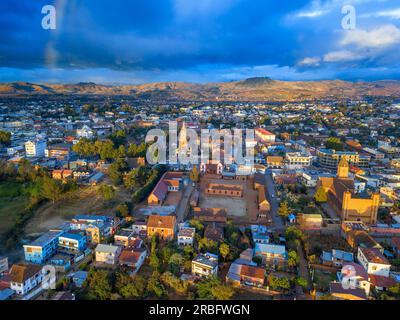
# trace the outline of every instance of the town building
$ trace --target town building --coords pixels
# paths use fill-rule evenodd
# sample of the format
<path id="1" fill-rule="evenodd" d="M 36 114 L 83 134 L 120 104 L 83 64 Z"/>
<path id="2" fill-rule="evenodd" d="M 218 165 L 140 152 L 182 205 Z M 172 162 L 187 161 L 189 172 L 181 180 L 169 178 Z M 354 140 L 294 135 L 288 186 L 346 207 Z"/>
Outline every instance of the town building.
<path id="1" fill-rule="evenodd" d="M 276 138 L 276 135 L 269 131 L 263 128 L 257 128 L 255 131 L 255 135 L 257 139 L 264 143 L 266 143 L 275 142 Z"/>
<path id="2" fill-rule="evenodd" d="M 44 276 L 41 266 L 29 264 L 14 264 L 11 268 L 9 273 L 10 283 L 10 288 L 15 291 L 16 295 L 25 295 L 37 287 L 43 282 Z"/>
<path id="3" fill-rule="evenodd" d="M 336 178 L 326 177 L 321 177 L 318 182 L 317 189 L 322 188 L 327 195 L 328 203 L 336 212 L 343 222 L 347 220 L 354 221 L 362 221 L 368 224 L 372 224 L 376 223 L 380 200 L 380 192 L 375 192 L 370 195 L 366 193 L 360 194 L 356 194 L 353 179 L 349 178 L 349 164 L 344 156 L 342 157 L 338 166 Z"/>
<path id="4" fill-rule="evenodd" d="M 218 272 L 218 256 L 210 253 L 205 253 L 207 254 L 200 254 L 195 257 L 192 261 L 192 274 L 201 277 L 205 277 L 216 276 Z"/>
<path id="5" fill-rule="evenodd" d="M 166 172 L 159 181 L 149 196 L 147 200 L 149 205 L 162 205 L 166 199 L 168 192 L 176 192 L 182 189 L 183 185 L 183 173 L 179 172 Z"/>
<path id="6" fill-rule="evenodd" d="M 206 223 L 213 223 L 213 222 L 226 224 L 227 220 L 227 210 L 224 208 L 205 208 L 195 207 L 193 210 L 195 219 L 199 220 Z"/>
<path id="7" fill-rule="evenodd" d="M 123 266 L 127 266 L 130 270 L 131 275 L 132 274 L 136 274 L 139 270 L 143 264 L 147 256 L 147 252 L 146 249 L 142 248 L 126 248 L 124 249 L 123 249 L 119 257 L 119 264 Z"/>
<path id="8" fill-rule="evenodd" d="M 147 235 L 150 239 L 154 235 L 158 236 L 161 240 L 171 240 L 175 237 L 176 225 L 176 218 L 177 217 L 173 216 L 150 215 L 147 224 Z"/>
<path id="9" fill-rule="evenodd" d="M 117 264 L 119 256 L 121 252 L 121 247 L 119 246 L 110 245 L 102 244 L 98 244 L 95 250 L 95 258 L 96 262 L 112 265 L 113 265 Z"/>
<path id="10" fill-rule="evenodd" d="M 227 184 L 222 184 L 210 183 L 207 187 L 205 191 L 208 195 L 226 196 L 229 197 L 243 197 L 243 187 L 239 185 Z"/>
<path id="11" fill-rule="evenodd" d="M 47 147 L 47 143 L 45 140 L 41 139 L 34 139 L 36 140 L 27 141 L 25 144 L 25 152 L 27 157 L 35 157 L 39 158 L 41 157 L 45 157 L 45 151 Z"/>
<path id="12" fill-rule="evenodd" d="M 349 163 L 356 166 L 359 165 L 359 155 L 357 152 L 341 151 L 330 150 L 324 149 L 319 149 L 321 150 L 317 150 L 317 156 L 319 164 L 323 167 L 331 169 L 336 169 L 342 158 L 346 159 L 348 163 Z"/>
<path id="13" fill-rule="evenodd" d="M 56 253 L 59 243 L 59 237 L 65 232 L 61 230 L 51 230 L 40 237 L 31 243 L 23 246 L 24 249 L 25 261 L 30 262 L 37 264 L 41 264 L 45 263 L 48 259 Z"/>
<path id="14" fill-rule="evenodd" d="M 78 253 L 84 251 L 86 248 L 87 243 L 87 239 L 85 235 L 78 233 L 63 233 L 59 238 L 58 246 L 64 250 L 65 251 L 72 253 Z"/>
<path id="15" fill-rule="evenodd" d="M 263 264 L 272 265 L 283 265 L 286 263 L 287 259 L 287 253 L 286 249 L 284 245 L 267 244 L 261 243 L 255 243 L 254 255 L 260 257 L 262 260 Z"/>
<path id="16" fill-rule="evenodd" d="M 193 246 L 195 233 L 196 229 L 194 228 L 187 227 L 183 227 L 179 229 L 178 235 L 177 242 L 179 246 Z"/>

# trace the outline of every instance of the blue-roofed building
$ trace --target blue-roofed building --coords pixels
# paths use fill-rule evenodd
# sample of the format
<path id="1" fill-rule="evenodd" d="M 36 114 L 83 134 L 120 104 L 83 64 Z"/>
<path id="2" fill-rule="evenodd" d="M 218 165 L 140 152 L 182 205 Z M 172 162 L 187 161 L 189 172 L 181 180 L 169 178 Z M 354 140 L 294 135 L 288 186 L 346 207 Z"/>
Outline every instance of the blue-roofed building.
<path id="1" fill-rule="evenodd" d="M 327 265 L 331 265 L 335 266 L 340 267 L 346 264 L 347 263 L 353 263 L 354 261 L 354 257 L 353 253 L 335 249 L 333 249 L 332 252 L 323 251 L 322 257 L 321 257 L 323 261 L 323 264 Z"/>
<path id="2" fill-rule="evenodd" d="M 268 244 L 256 243 L 254 253 L 255 251 L 255 256 L 261 257 L 264 264 L 281 265 L 285 264 L 287 260 L 287 253 L 286 249 L 284 245 Z"/>
<path id="3" fill-rule="evenodd" d="M 59 247 L 65 250 L 70 252 L 75 253 L 86 250 L 87 239 L 85 235 L 78 233 L 64 233 L 63 235 L 59 237 Z"/>
<path id="4" fill-rule="evenodd" d="M 59 237 L 65 232 L 61 230 L 52 230 L 47 232 L 31 243 L 23 246 L 24 247 L 25 261 L 30 262 L 37 264 L 43 264 L 56 253 L 58 247 Z"/>

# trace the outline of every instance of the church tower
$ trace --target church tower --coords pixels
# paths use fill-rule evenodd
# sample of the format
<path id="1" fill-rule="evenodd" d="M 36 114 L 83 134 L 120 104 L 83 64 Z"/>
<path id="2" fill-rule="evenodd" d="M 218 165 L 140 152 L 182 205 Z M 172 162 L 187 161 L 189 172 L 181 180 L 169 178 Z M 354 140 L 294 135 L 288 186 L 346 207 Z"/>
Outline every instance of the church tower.
<path id="1" fill-rule="evenodd" d="M 338 165 L 337 174 L 337 178 L 348 178 L 349 174 L 349 164 L 345 156 L 342 156 L 340 161 Z"/>

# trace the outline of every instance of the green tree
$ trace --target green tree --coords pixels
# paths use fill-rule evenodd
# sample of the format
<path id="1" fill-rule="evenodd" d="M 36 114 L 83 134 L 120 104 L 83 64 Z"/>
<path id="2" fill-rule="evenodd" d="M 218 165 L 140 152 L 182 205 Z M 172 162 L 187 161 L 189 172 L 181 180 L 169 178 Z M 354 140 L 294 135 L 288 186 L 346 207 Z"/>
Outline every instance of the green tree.
<path id="1" fill-rule="evenodd" d="M 160 273 L 156 271 L 154 271 L 148 281 L 147 286 L 147 290 L 151 293 L 158 297 L 161 297 L 166 294 L 166 291 L 164 286 L 163 285 L 160 281 Z"/>
<path id="2" fill-rule="evenodd" d="M 307 289 L 308 284 L 307 280 L 301 277 L 298 277 L 296 280 L 296 284 L 302 287 L 304 290 Z"/>
<path id="3" fill-rule="evenodd" d="M 126 203 L 118 205 L 116 209 L 117 213 L 120 217 L 127 218 L 125 217 L 129 216 L 129 208 L 127 204 Z"/>
<path id="4" fill-rule="evenodd" d="M 100 194 L 105 201 L 111 201 L 115 196 L 115 190 L 112 186 L 108 185 L 102 185 L 99 189 Z"/>
<path id="5" fill-rule="evenodd" d="M 11 133 L 6 131 L 1 131 L 0 129 L 0 144 L 3 144 L 8 146 L 10 144 L 11 140 Z"/>
<path id="6" fill-rule="evenodd" d="M 53 179 L 49 177 L 44 177 L 42 181 L 42 183 L 41 196 L 46 199 L 50 200 L 54 203 L 60 199 L 63 192 L 63 188 L 60 182 Z"/>
<path id="7" fill-rule="evenodd" d="M 333 149 L 337 151 L 343 151 L 344 149 L 343 144 L 339 138 L 335 137 L 331 137 L 326 141 L 325 146 L 328 149 Z"/>
<path id="8" fill-rule="evenodd" d="M 287 263 L 289 268 L 292 268 L 297 267 L 297 266 L 299 262 L 299 258 L 297 254 L 294 250 L 290 250 L 288 254 L 288 259 Z"/>
<path id="9" fill-rule="evenodd" d="M 287 218 L 289 216 L 290 212 L 289 206 L 287 201 L 282 201 L 279 206 L 278 211 L 279 216 L 284 217 L 282 218 Z"/>
<path id="10" fill-rule="evenodd" d="M 201 281 L 197 284 L 197 295 L 199 299 L 206 300 L 230 300 L 234 294 L 234 290 L 230 287 L 226 285 L 222 284 L 221 280 L 214 276 L 205 279 Z"/>
<path id="11" fill-rule="evenodd" d="M 196 229 L 196 232 L 200 233 L 204 230 L 204 226 L 202 222 L 201 221 L 196 219 L 193 219 L 189 221 L 190 228 L 191 227 Z"/>
<path id="12" fill-rule="evenodd" d="M 219 248 L 219 251 L 224 260 L 225 260 L 227 256 L 228 256 L 230 252 L 230 248 L 228 244 L 224 243 L 222 243 Z"/>
<path id="13" fill-rule="evenodd" d="M 87 283 L 87 288 L 89 295 L 95 299 L 102 300 L 108 300 L 111 296 L 112 290 L 112 286 L 110 277 L 107 271 L 101 270 L 91 269 L 88 274 Z"/>
<path id="14" fill-rule="evenodd" d="M 200 239 L 199 243 L 198 244 L 199 249 L 205 251 L 214 251 L 217 247 L 217 243 L 214 241 L 210 239 L 203 237 L 205 238 Z"/>

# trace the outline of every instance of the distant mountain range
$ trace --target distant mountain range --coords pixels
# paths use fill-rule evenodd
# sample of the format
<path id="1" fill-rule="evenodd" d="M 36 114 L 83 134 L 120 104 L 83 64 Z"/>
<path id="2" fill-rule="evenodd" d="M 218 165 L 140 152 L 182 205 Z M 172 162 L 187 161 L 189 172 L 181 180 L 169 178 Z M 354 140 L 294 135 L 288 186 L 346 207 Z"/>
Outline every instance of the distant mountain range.
<path id="1" fill-rule="evenodd" d="M 5 83 L 0 83 L 0 96 L 38 95 L 125 95 L 140 99 L 158 100 L 209 101 L 299 101 L 318 99 L 364 98 L 372 96 L 400 98 L 400 81 L 351 82 L 338 80 L 320 81 L 279 81 L 264 77 L 259 77 L 238 81 L 200 84 L 181 82 L 170 82 L 152 83 L 137 85 L 103 85 L 92 83 L 64 84 L 34 84 L 25 82 Z"/>

